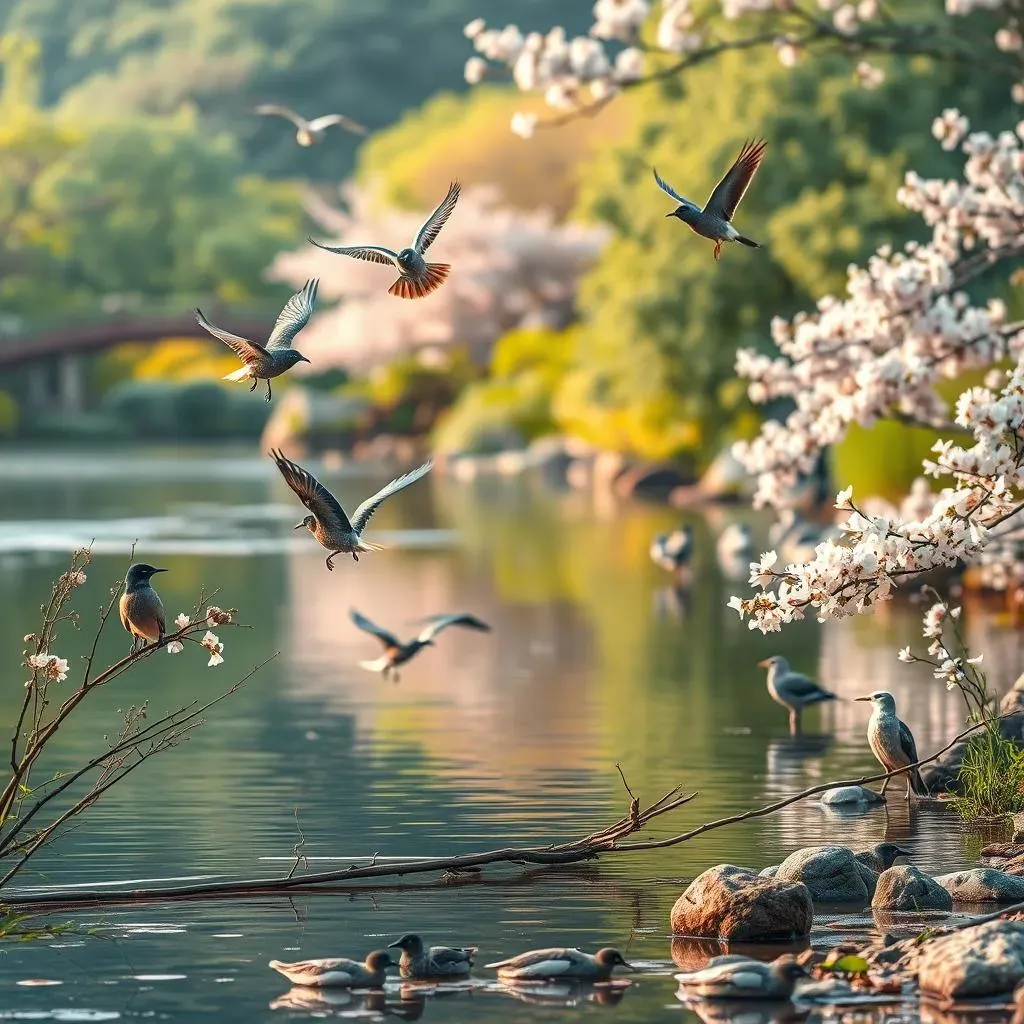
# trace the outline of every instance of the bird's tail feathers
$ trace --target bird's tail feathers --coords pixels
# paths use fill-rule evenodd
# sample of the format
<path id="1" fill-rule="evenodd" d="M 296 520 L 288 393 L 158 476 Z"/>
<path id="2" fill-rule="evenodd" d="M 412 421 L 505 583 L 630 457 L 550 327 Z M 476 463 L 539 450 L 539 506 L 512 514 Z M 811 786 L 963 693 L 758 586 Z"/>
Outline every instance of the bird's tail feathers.
<path id="1" fill-rule="evenodd" d="M 450 272 L 450 265 L 441 263 L 426 263 L 425 275 L 420 279 L 413 280 L 403 276 L 396 280 L 389 289 L 389 294 L 402 298 L 411 299 L 422 298 L 436 290 L 446 279 Z"/>
<path id="2" fill-rule="evenodd" d="M 357 551 L 361 552 L 373 552 L 385 550 L 385 546 L 378 544 L 361 540 L 360 539 Z"/>
<path id="3" fill-rule="evenodd" d="M 747 237 L 738 234 L 734 240 L 749 247 L 760 248 L 760 244 Z"/>
<path id="4" fill-rule="evenodd" d="M 221 380 L 237 381 L 248 380 L 251 374 L 249 366 L 246 365 L 237 370 L 222 377 Z"/>
<path id="5" fill-rule="evenodd" d="M 387 666 L 387 656 L 383 656 L 380 658 L 375 660 L 363 661 L 358 662 L 359 666 L 370 671 L 377 672 L 383 671 Z"/>
<path id="6" fill-rule="evenodd" d="M 930 791 L 918 769 L 914 769 L 911 778 L 911 784 L 914 794 L 920 796 L 930 796 Z"/>

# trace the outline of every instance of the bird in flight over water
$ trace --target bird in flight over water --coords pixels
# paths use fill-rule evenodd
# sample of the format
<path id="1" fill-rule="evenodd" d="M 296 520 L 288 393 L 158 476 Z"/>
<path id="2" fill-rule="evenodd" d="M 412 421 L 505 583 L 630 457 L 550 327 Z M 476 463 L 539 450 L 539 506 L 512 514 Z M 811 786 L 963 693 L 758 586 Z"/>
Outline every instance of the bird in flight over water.
<path id="1" fill-rule="evenodd" d="M 399 297 L 412 299 L 421 298 L 431 293 L 445 281 L 450 271 L 450 264 L 430 263 L 424 260 L 424 253 L 436 238 L 454 209 L 460 194 L 460 184 L 453 181 L 446 196 L 420 228 L 411 246 L 396 252 L 383 246 L 367 245 L 334 247 L 321 244 L 309 237 L 310 244 L 327 251 L 371 262 L 395 266 L 401 276 L 389 287 L 389 294 Z"/>
<path id="2" fill-rule="evenodd" d="M 363 541 L 361 535 L 370 518 L 385 500 L 423 477 L 433 467 L 430 461 L 393 480 L 360 504 L 350 519 L 334 495 L 309 472 L 284 456 L 282 452 L 271 449 L 270 454 L 288 485 L 312 514 L 307 516 L 294 529 L 307 528 L 320 544 L 331 552 L 326 561 L 327 569 L 333 571 L 333 560 L 339 553 L 351 554 L 355 562 L 359 562 L 358 553 L 381 550 L 381 546 Z"/>
<path id="3" fill-rule="evenodd" d="M 234 381 L 253 380 L 249 391 L 254 391 L 260 380 L 265 380 L 267 385 L 266 401 L 271 402 L 271 379 L 280 375 L 300 361 L 311 362 L 292 346 L 295 338 L 308 322 L 313 311 L 317 295 L 318 279 L 309 279 L 301 290 L 291 296 L 276 321 L 266 346 L 221 329 L 207 320 L 202 311 L 196 308 L 196 319 L 198 324 L 233 350 L 245 365 L 221 379 Z"/>
<path id="4" fill-rule="evenodd" d="M 309 121 L 289 108 L 274 104 L 266 104 L 256 108 L 255 113 L 262 115 L 278 116 L 289 120 L 296 128 L 296 140 L 302 147 L 310 147 L 321 143 L 328 128 L 336 125 L 352 134 L 365 135 L 369 133 L 364 126 L 341 114 L 331 114 L 322 116 Z"/>
<path id="5" fill-rule="evenodd" d="M 359 662 L 360 666 L 371 671 L 380 672 L 385 680 L 390 676 L 397 682 L 399 678 L 397 667 L 411 660 L 425 647 L 434 645 L 434 638 L 442 631 L 450 626 L 462 626 L 480 631 L 490 631 L 491 627 L 480 619 L 468 613 L 431 616 L 423 630 L 413 639 L 404 643 L 393 634 L 374 623 L 353 608 L 350 613 L 351 621 L 360 629 L 374 636 L 384 645 L 385 653 L 377 660 Z"/>
<path id="6" fill-rule="evenodd" d="M 661 189 L 681 205 L 665 216 L 676 217 L 689 225 L 694 232 L 715 242 L 714 257 L 716 261 L 720 258 L 722 245 L 727 241 L 736 241 L 750 247 L 760 247 L 758 243 L 739 233 L 732 223 L 732 218 L 763 158 L 768 143 L 763 140 L 745 143 L 738 157 L 716 186 L 703 209 L 677 192 L 653 170 L 655 180 Z"/>

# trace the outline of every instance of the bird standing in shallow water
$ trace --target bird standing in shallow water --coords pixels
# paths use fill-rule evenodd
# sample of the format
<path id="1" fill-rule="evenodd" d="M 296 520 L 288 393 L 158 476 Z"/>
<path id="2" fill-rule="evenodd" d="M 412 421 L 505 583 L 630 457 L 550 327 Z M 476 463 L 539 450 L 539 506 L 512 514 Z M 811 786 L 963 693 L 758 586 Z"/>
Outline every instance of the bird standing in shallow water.
<path id="1" fill-rule="evenodd" d="M 480 631 L 490 631 L 491 626 L 469 613 L 432 616 L 428 625 L 411 641 L 404 643 L 393 634 L 378 626 L 353 608 L 350 612 L 351 621 L 359 628 L 374 636 L 384 644 L 385 652 L 377 661 L 359 661 L 360 666 L 369 670 L 381 673 L 385 681 L 390 677 L 397 682 L 399 678 L 397 667 L 409 661 L 427 646 L 432 646 L 436 635 L 449 626 L 463 626 Z"/>
<path id="2" fill-rule="evenodd" d="M 293 529 L 307 528 L 324 548 L 331 552 L 326 561 L 327 568 L 333 571 L 333 559 L 340 553 L 350 553 L 357 563 L 359 552 L 382 550 L 380 545 L 364 542 L 361 537 L 362 531 L 379 506 L 388 498 L 423 477 L 432 467 L 432 462 L 428 461 L 416 469 L 393 480 L 360 504 L 350 520 L 341 505 L 330 491 L 309 472 L 285 457 L 282 452 L 271 449 L 270 453 L 288 485 L 312 513 Z"/>
<path id="3" fill-rule="evenodd" d="M 909 728 L 897 717 L 895 697 L 887 691 L 875 691 L 871 695 L 853 698 L 857 701 L 872 702 L 873 710 L 867 729 L 868 743 L 873 753 L 886 772 L 891 772 L 918 762 L 919 758 L 914 738 Z M 907 786 L 905 798 L 909 802 L 912 792 L 919 796 L 929 796 L 929 791 L 918 769 L 914 768 L 907 775 Z M 879 794 L 884 794 L 891 779 L 886 778 Z"/>
<path id="4" fill-rule="evenodd" d="M 694 547 L 693 529 L 688 523 L 667 534 L 662 533 L 655 536 L 650 545 L 649 554 L 653 562 L 667 572 L 676 572 L 684 568 L 689 562 L 692 556 Z"/>
<path id="5" fill-rule="evenodd" d="M 321 244 L 308 237 L 309 242 L 315 246 L 330 252 L 368 261 L 397 267 L 401 276 L 389 287 L 389 294 L 404 298 L 421 298 L 431 293 L 444 282 L 450 271 L 450 264 L 425 262 L 423 255 L 438 235 L 454 209 L 460 194 L 460 184 L 453 181 L 445 198 L 431 214 L 419 230 L 411 246 L 397 252 L 382 246 L 367 245 L 334 247 Z"/>
<path id="6" fill-rule="evenodd" d="M 390 944 L 388 948 L 398 948 L 402 950 L 399 966 L 400 977 L 408 979 L 443 978 L 460 977 L 468 975 L 473 965 L 472 955 L 477 952 L 477 947 L 450 947 L 442 946 L 424 947 L 421 937 L 415 934 L 406 934 L 395 942 Z"/>
<path id="7" fill-rule="evenodd" d="M 361 988 L 383 988 L 385 980 L 385 972 L 389 967 L 398 966 L 385 949 L 369 953 L 363 963 L 346 958 L 336 958 L 316 959 L 292 963 L 270 960 L 268 966 L 282 974 L 293 984 L 316 987 Z"/>
<path id="8" fill-rule="evenodd" d="M 499 978 L 510 981 L 573 980 L 593 982 L 607 982 L 610 978 L 614 967 L 621 966 L 633 970 L 618 950 L 610 947 L 601 949 L 595 954 L 589 954 L 574 948 L 550 948 L 530 951 L 511 958 L 484 965 L 497 970 Z"/>
<path id="9" fill-rule="evenodd" d="M 681 205 L 665 216 L 675 217 L 688 224 L 695 233 L 715 241 L 714 260 L 719 260 L 723 243 L 727 241 L 736 241 L 750 247 L 760 247 L 758 243 L 740 234 L 731 222 L 734 214 L 763 158 L 767 144 L 764 140 L 745 143 L 737 159 L 716 186 L 703 209 L 677 192 L 654 171 L 655 180 L 661 189 Z"/>
<path id="10" fill-rule="evenodd" d="M 129 567 L 125 580 L 125 588 L 119 600 L 119 614 L 123 626 L 133 637 L 131 653 L 135 653 L 140 643 L 159 644 L 163 639 L 166 629 L 164 605 L 150 582 L 153 575 L 167 570 L 163 568 L 157 568 L 145 563 L 135 563 Z"/>
<path id="11" fill-rule="evenodd" d="M 242 368 L 224 376 L 224 380 L 239 381 L 252 378 L 250 391 L 254 391 L 261 379 L 267 382 L 266 402 L 271 402 L 271 379 L 282 374 L 300 361 L 310 362 L 307 358 L 291 346 L 296 336 L 308 323 L 316 301 L 318 279 L 309 279 L 301 290 L 291 296 L 279 315 L 265 347 L 255 342 L 226 331 L 209 322 L 200 310 L 196 308 L 196 319 L 198 324 L 233 350 L 245 364 Z"/>
<path id="12" fill-rule="evenodd" d="M 786 659 L 780 656 L 773 656 L 758 663 L 758 667 L 768 669 L 767 686 L 771 698 L 789 710 L 790 733 L 798 733 L 801 727 L 800 714 L 804 707 L 814 704 L 838 699 L 836 695 L 824 689 L 805 675 L 792 671 Z"/>
<path id="13" fill-rule="evenodd" d="M 255 113 L 262 115 L 280 116 L 292 122 L 296 129 L 296 140 L 302 147 L 309 147 L 320 143 L 324 138 L 326 129 L 335 125 L 354 134 L 367 135 L 367 129 L 362 125 L 341 114 L 324 115 L 309 122 L 290 108 L 274 104 L 266 104 L 256 108 Z"/>

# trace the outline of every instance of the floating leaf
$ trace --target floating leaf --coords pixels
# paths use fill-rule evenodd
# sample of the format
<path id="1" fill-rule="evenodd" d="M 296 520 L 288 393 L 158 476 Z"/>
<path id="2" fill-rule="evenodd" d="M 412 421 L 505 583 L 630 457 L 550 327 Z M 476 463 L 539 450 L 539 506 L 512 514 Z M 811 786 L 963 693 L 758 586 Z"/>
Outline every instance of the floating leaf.
<path id="1" fill-rule="evenodd" d="M 861 956 L 849 954 L 835 959 L 827 959 L 822 966 L 826 969 L 835 972 L 840 972 L 850 974 L 865 974 L 869 969 L 869 963 Z"/>

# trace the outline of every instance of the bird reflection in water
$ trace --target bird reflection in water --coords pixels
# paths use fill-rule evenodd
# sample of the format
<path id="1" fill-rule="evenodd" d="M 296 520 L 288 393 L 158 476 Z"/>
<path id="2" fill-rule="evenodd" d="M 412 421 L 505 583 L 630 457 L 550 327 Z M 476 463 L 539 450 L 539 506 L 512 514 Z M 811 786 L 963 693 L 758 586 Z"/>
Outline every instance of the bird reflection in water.
<path id="1" fill-rule="evenodd" d="M 339 988 L 319 988 L 308 986 L 296 986 L 269 1004 L 270 1010 L 297 1010 L 315 1013 L 319 1016 L 333 1015 L 334 1010 L 347 1017 L 369 1015 L 397 1017 L 402 1020 L 419 1020 L 423 1015 L 428 995 L 432 998 L 448 995 L 456 995 L 467 990 L 436 991 L 426 987 L 403 985 L 397 994 L 390 991 L 355 991 Z"/>
<path id="2" fill-rule="evenodd" d="M 788 1024 L 808 1019 L 809 1009 L 800 1008 L 791 1003 L 769 1002 L 758 1002 L 750 1000 L 704 1000 L 696 1001 L 685 998 L 682 992 L 676 991 L 676 998 L 682 1002 L 706 1024 Z"/>
<path id="3" fill-rule="evenodd" d="M 654 590 L 652 597 L 652 611 L 657 621 L 664 621 L 682 622 L 689 616 L 692 603 L 692 594 L 688 585 L 680 583 Z"/>
<path id="4" fill-rule="evenodd" d="M 774 739 L 769 742 L 766 749 L 766 774 L 770 780 L 788 779 L 809 760 L 821 759 L 836 742 L 833 734 L 808 734 L 800 733 Z"/>
<path id="5" fill-rule="evenodd" d="M 605 1006 L 616 1006 L 622 999 L 632 983 L 627 979 L 617 979 L 609 982 L 592 984 L 581 983 L 538 982 L 534 983 L 514 982 L 500 983 L 487 991 L 499 992 L 524 1002 L 536 1005 L 563 1006 L 569 1007 L 587 1003 Z"/>

